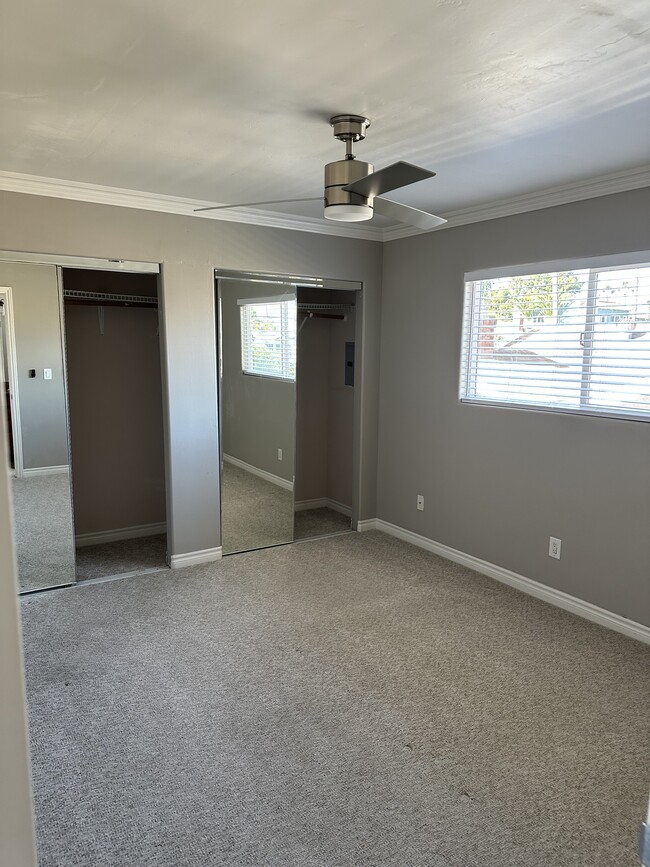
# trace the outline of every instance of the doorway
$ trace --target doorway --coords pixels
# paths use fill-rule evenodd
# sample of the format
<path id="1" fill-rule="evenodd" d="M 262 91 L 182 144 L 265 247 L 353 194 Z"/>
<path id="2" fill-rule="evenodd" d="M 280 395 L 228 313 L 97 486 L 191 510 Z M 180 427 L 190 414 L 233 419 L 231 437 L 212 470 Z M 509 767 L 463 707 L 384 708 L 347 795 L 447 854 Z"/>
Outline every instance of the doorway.
<path id="1" fill-rule="evenodd" d="M 163 407 L 158 311 L 158 274 L 64 268 L 62 274 L 67 369 L 77 582 L 165 568 L 167 563 Z"/>
<path id="2" fill-rule="evenodd" d="M 357 316 L 357 302 L 361 295 L 361 284 L 217 270 L 217 315 L 219 358 L 219 409 L 221 444 L 221 536 L 224 555 L 351 531 L 357 521 L 359 487 L 360 395 L 355 386 L 355 352 L 361 336 L 361 315 Z"/>

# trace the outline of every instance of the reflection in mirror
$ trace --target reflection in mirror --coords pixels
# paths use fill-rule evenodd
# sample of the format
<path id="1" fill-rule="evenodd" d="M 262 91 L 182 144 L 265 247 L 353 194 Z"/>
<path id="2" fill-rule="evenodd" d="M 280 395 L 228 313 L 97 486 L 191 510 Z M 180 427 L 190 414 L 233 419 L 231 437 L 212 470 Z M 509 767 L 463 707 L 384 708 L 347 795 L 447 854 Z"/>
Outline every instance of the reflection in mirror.
<path id="1" fill-rule="evenodd" d="M 14 526 L 19 586 L 21 592 L 74 583 L 75 577 L 75 555 L 70 481 L 69 450 L 58 273 L 55 266 L 0 262 L 0 372 L 2 380 L 3 404 L 7 417 L 10 444 L 8 458 L 13 477 Z"/>
<path id="2" fill-rule="evenodd" d="M 220 393 L 222 428 L 222 551 L 226 554 L 291 542 L 293 538 L 293 494 L 295 438 L 296 306 L 295 286 L 287 284 L 268 284 L 234 280 L 219 279 L 221 374 Z"/>

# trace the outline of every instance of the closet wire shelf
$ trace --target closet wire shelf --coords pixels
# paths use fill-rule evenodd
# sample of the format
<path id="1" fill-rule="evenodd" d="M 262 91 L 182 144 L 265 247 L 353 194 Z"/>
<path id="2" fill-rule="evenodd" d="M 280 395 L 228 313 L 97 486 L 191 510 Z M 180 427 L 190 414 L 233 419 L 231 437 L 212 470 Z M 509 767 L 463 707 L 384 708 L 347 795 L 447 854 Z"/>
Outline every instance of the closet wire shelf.
<path id="1" fill-rule="evenodd" d="M 108 304 L 143 305 L 152 306 L 158 306 L 158 300 L 155 296 L 130 295 L 107 293 L 99 293 L 80 290 L 63 289 L 63 295 L 64 299 L 90 302 L 97 305 Z"/>

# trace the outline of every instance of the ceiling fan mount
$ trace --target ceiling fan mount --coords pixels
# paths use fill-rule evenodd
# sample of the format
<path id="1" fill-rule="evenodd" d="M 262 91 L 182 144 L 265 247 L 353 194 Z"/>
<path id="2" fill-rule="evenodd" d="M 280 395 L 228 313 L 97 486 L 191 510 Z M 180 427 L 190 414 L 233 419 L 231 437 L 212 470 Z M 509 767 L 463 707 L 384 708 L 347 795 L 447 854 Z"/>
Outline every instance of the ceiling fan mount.
<path id="1" fill-rule="evenodd" d="M 324 194 L 324 215 L 327 219 L 347 222 L 369 220 L 375 212 L 422 229 L 431 229 L 448 221 L 427 212 L 382 197 L 384 193 L 436 176 L 435 172 L 401 161 L 375 172 L 373 165 L 356 158 L 353 148 L 355 143 L 364 140 L 371 122 L 367 117 L 354 114 L 341 114 L 330 117 L 334 137 L 346 144 L 345 158 L 325 165 Z M 316 197 L 305 199 L 289 199 L 216 206 L 195 209 L 202 211 L 303 201 L 317 201 Z"/>
<path id="2" fill-rule="evenodd" d="M 365 139 L 366 131 L 371 123 L 369 119 L 363 116 L 351 114 L 341 114 L 330 117 L 330 123 L 333 129 L 334 137 L 345 142 L 357 142 Z"/>

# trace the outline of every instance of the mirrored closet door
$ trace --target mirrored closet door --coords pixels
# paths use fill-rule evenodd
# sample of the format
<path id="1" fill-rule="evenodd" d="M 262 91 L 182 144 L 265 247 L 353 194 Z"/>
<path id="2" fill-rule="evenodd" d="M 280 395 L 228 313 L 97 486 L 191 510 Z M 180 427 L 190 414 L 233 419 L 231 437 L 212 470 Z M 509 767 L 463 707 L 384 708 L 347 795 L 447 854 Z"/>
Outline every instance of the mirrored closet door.
<path id="1" fill-rule="evenodd" d="M 61 315 L 60 272 L 57 266 L 0 261 L 0 367 L 3 411 L 7 414 L 10 447 L 7 457 L 11 470 L 19 591 L 26 592 L 70 584 L 75 581 L 75 548 L 72 509 L 65 373 Z"/>
<path id="2" fill-rule="evenodd" d="M 354 449 L 360 401 L 355 394 L 355 357 L 360 323 L 355 313 L 360 284 L 326 285 L 340 283 L 312 278 L 290 282 L 271 275 L 239 275 L 234 272 L 217 272 L 220 375 L 222 550 L 225 555 L 350 531 L 352 527 L 355 467 Z"/>
<path id="3" fill-rule="evenodd" d="M 232 279 L 218 279 L 221 378 L 220 393 L 222 449 L 222 551 L 227 554 L 286 543 L 293 541 L 294 505 L 296 369 L 296 344 L 297 322 L 295 285 L 279 283 L 261 283 Z"/>

